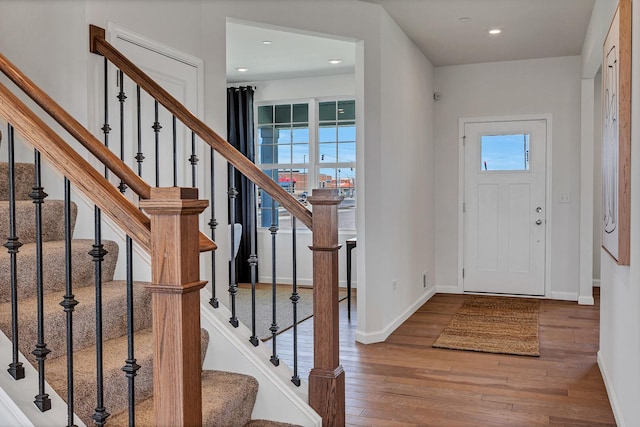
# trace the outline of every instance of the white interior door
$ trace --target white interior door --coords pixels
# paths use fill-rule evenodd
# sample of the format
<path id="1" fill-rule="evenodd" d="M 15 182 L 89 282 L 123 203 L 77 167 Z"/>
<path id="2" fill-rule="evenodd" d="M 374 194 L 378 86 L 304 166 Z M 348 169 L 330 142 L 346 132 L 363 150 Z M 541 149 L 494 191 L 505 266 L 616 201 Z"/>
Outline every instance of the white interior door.
<path id="1" fill-rule="evenodd" d="M 141 167 L 142 178 L 152 186 L 169 187 L 175 185 L 185 187 L 192 186 L 190 157 L 191 153 L 191 132 L 178 120 L 175 124 L 175 148 L 174 141 L 173 117 L 163 106 L 159 106 L 157 115 L 159 125 L 157 153 L 155 143 L 156 134 L 153 128 L 156 117 L 155 105 L 152 97 L 142 90 L 140 96 L 140 133 L 144 158 Z M 199 60 L 119 27 L 113 26 L 110 30 L 110 40 L 113 45 L 173 96 L 195 114 L 199 115 L 200 101 Z M 125 144 L 123 156 L 132 169 L 138 171 L 138 163 L 134 160 L 138 150 L 137 106 L 136 85 L 129 79 L 125 77 L 125 91 L 127 98 L 125 106 Z M 119 134 L 118 114 L 119 105 L 116 96 L 111 96 L 112 126 L 114 136 Z M 113 67 L 110 71 L 113 73 L 111 81 L 115 83 L 112 87 L 112 91 L 117 91 L 119 83 Z M 202 144 L 197 144 L 197 156 L 200 160 L 205 157 Z M 156 177 L 156 164 L 160 166 Z M 175 150 L 176 162 L 175 167 L 173 160 Z M 118 152 L 119 148 L 114 147 L 114 151 Z"/>
<path id="2" fill-rule="evenodd" d="M 465 184 L 464 189 L 464 252 L 463 291 L 528 295 L 544 295 L 545 285 L 546 181 L 546 120 L 464 123 Z"/>

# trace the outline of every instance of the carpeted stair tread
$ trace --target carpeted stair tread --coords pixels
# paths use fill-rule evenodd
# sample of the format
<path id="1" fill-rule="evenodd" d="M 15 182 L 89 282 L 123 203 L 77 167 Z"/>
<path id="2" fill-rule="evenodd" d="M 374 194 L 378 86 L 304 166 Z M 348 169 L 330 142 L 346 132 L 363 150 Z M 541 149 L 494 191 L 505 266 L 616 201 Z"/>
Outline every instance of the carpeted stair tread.
<path id="1" fill-rule="evenodd" d="M 102 284 L 103 320 L 103 334 L 105 340 L 120 336 L 127 328 L 126 285 L 126 281 L 113 281 Z M 95 286 L 86 286 L 73 289 L 75 298 L 79 303 L 73 311 L 74 350 L 80 350 L 95 343 Z M 44 317 L 46 321 L 44 328 L 47 347 L 51 352 L 48 357 L 52 359 L 66 354 L 66 314 L 60 304 L 63 298 L 64 293 L 54 293 L 44 296 Z M 37 314 L 36 309 L 37 297 L 21 298 L 18 309 L 19 319 L 19 347 L 27 359 L 32 362 L 36 359 L 31 353 L 37 341 Z M 151 328 L 151 294 L 147 292 L 142 283 L 134 283 L 134 321 L 136 330 Z M 0 329 L 6 331 L 6 335 L 11 339 L 11 311 L 10 302 L 0 304 Z"/>
<path id="2" fill-rule="evenodd" d="M 42 205 L 42 237 L 43 241 L 47 241 L 64 240 L 65 236 L 64 221 L 64 201 L 56 200 L 47 200 Z M 17 200 L 15 221 L 16 229 L 16 235 L 22 244 L 32 243 L 36 241 L 35 224 L 35 206 L 32 201 L 22 200 Z M 5 238 L 9 237 L 9 214 L 10 210 L 8 201 L 0 201 L 0 237 Z M 71 232 L 73 233 L 77 211 L 76 205 L 71 203 Z"/>
<path id="3" fill-rule="evenodd" d="M 262 420 L 258 419 L 260 420 L 252 420 L 247 423 L 244 427 L 301 427 L 301 426 L 294 424 L 285 423 L 274 421 L 266 420 Z"/>
<path id="4" fill-rule="evenodd" d="M 118 413 L 124 411 L 128 406 L 128 381 L 122 369 L 128 356 L 127 335 L 116 338 L 103 343 L 104 403 L 107 413 Z M 96 364 L 94 347 L 88 347 L 74 353 L 74 389 L 75 413 L 88 425 L 95 424 L 91 418 L 96 408 Z M 135 397 L 140 400 L 150 398 L 153 392 L 153 335 L 150 329 L 135 332 L 134 336 L 136 353 L 135 352 L 136 363 L 141 366 L 135 378 Z M 46 370 L 47 380 L 63 399 L 67 399 L 66 357 L 58 357 L 47 362 Z"/>
<path id="5" fill-rule="evenodd" d="M 15 179 L 14 179 L 16 200 L 32 200 L 29 196 L 32 190 L 34 183 L 34 163 L 15 163 Z M 0 178 L 4 181 L 2 185 L 0 185 L 0 200 L 9 200 L 8 171 L 8 163 L 0 163 Z"/>
<path id="6" fill-rule="evenodd" d="M 228 427 L 238 427 L 243 426 L 249 422 L 257 394 L 258 384 L 257 379 L 246 375 L 228 372 L 207 370 L 202 372 L 202 394 L 203 426 Z M 150 398 L 136 405 L 136 426 L 144 427 L 153 425 L 153 398 Z M 108 420 L 110 425 L 117 426 L 128 426 L 128 415 L 126 411 Z"/>
<path id="7" fill-rule="evenodd" d="M 65 285 L 65 246 L 64 241 L 43 242 L 43 281 L 44 293 L 59 292 L 64 293 Z M 18 298 L 30 298 L 36 294 L 36 243 L 22 245 L 17 255 L 17 272 Z M 93 249 L 93 240 L 75 239 L 72 242 L 72 279 L 75 287 L 87 285 L 93 281 L 95 276 L 95 264 L 92 257 L 87 253 Z M 10 301 L 10 256 L 4 249 L 0 254 L 0 302 Z M 118 245 L 111 241 L 102 241 L 104 248 L 108 252 L 102 264 L 102 277 L 104 282 L 112 281 L 118 255 Z"/>

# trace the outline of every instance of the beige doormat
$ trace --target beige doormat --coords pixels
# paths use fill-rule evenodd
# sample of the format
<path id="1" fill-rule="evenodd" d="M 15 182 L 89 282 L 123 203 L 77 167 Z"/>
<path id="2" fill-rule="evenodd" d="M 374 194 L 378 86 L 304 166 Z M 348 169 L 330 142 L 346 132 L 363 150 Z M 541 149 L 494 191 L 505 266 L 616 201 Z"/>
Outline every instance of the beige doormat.
<path id="1" fill-rule="evenodd" d="M 435 342 L 432 347 L 451 349 L 530 356 L 539 356 L 538 316 L 540 302 L 535 299 L 484 296 L 468 296 L 460 308 Z"/>

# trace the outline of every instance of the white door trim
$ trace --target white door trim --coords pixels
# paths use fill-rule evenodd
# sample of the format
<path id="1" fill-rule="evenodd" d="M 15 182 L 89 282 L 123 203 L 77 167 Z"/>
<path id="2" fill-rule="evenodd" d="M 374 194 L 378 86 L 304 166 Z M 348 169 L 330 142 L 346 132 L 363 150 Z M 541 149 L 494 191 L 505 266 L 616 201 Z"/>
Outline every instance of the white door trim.
<path id="1" fill-rule="evenodd" d="M 545 297 L 551 297 L 551 255 L 552 229 L 553 223 L 552 218 L 552 114 L 537 114 L 535 115 L 503 116 L 459 118 L 459 125 L 458 186 L 458 256 L 457 289 L 458 293 L 463 293 L 464 243 L 464 221 L 463 210 L 465 182 L 465 157 L 464 146 L 465 124 L 475 123 L 546 120 L 546 126 L 546 203 L 547 221 L 545 235 Z"/>

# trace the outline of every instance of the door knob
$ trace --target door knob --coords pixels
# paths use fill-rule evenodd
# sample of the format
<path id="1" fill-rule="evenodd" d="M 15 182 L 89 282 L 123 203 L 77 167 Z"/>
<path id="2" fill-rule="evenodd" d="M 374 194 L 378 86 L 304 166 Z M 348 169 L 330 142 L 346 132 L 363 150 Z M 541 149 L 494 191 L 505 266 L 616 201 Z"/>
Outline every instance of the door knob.
<path id="1" fill-rule="evenodd" d="M 535 223 L 536 225 L 540 225 L 542 224 L 542 220 L 540 219 L 536 220 Z"/>
<path id="2" fill-rule="evenodd" d="M 541 213 L 542 212 L 542 208 L 541 207 L 537 207 L 536 210 L 537 213 Z"/>

